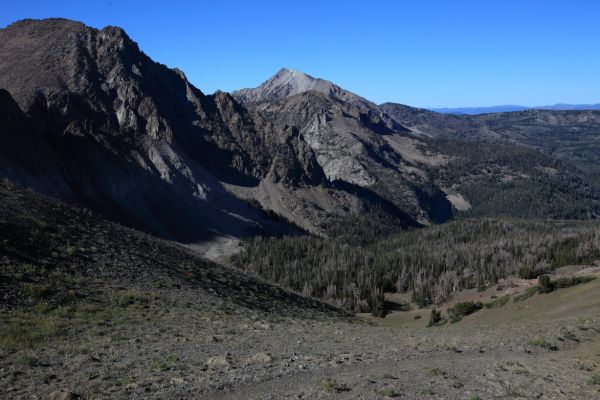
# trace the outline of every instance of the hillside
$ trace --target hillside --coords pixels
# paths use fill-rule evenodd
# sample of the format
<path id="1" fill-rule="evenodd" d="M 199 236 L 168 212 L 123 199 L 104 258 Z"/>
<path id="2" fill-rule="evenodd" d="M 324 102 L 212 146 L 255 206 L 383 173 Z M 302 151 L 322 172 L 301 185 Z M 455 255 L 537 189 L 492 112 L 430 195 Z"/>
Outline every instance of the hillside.
<path id="1" fill-rule="evenodd" d="M 567 264 L 585 264 L 600 258 L 600 229 L 595 221 L 582 222 L 568 221 L 538 221 L 482 218 L 460 220 L 426 228 L 394 233 L 372 232 L 362 220 L 348 221 L 347 231 L 326 240 L 308 237 L 256 238 L 245 243 L 241 252 L 233 257 L 234 265 L 306 295 L 322 299 L 355 312 L 372 312 L 377 315 L 383 307 L 384 293 L 408 294 L 421 307 L 445 303 L 461 290 L 487 287 L 525 267 L 539 274 Z"/>
<path id="2" fill-rule="evenodd" d="M 386 113 L 418 134 L 433 137 L 500 140 L 527 146 L 541 151 L 550 156 L 558 158 L 573 164 L 585 171 L 598 172 L 600 167 L 600 160 L 598 156 L 598 134 L 600 130 L 600 110 L 544 110 L 538 109 L 515 112 L 505 112 L 480 115 L 460 115 L 442 114 L 393 103 L 387 103 L 380 106 Z"/>
<path id="3" fill-rule="evenodd" d="M 502 397 L 511 395 L 569 398 L 592 398 L 598 390 L 590 383 L 597 372 L 600 328 L 597 315 L 598 281 L 535 297 L 505 310 L 501 327 L 487 320 L 488 309 L 454 324 L 433 328 L 398 328 L 394 314 L 382 321 L 391 327 L 349 319 L 340 311 L 317 301 L 307 299 L 201 259 L 181 247 L 100 219 L 88 211 L 75 208 L 4 182 L 0 186 L 0 384 L 2 396 L 13 399 L 44 398 L 102 398 L 159 396 L 164 399 L 239 399 L 251 397 L 280 398 L 361 398 L 442 396 L 447 399 Z M 562 305 L 548 310 L 544 295 Z M 549 342 L 556 348 L 550 351 L 536 344 Z M 430 310 L 418 310 L 425 320 Z M 527 316 L 527 324 L 522 323 L 522 314 Z"/>
<path id="4" fill-rule="evenodd" d="M 236 312 L 242 309 L 267 312 L 273 315 L 316 315 L 320 312 L 336 314 L 340 312 L 333 308 L 289 293 L 266 283 L 251 278 L 242 273 L 205 260 L 181 246 L 121 226 L 105 220 L 84 209 L 76 208 L 4 181 L 0 185 L 0 226 L 2 237 L 1 297 L 3 310 L 13 310 L 25 306 L 33 310 L 42 303 L 52 307 L 71 306 L 79 307 L 79 302 L 107 303 L 120 292 L 136 291 L 165 291 L 165 295 L 180 297 L 182 301 L 192 299 L 198 304 L 204 303 L 207 309 L 218 304 Z"/>
<path id="5" fill-rule="evenodd" d="M 341 318 L 347 314 L 326 304 L 291 293 L 242 273 L 204 260 L 183 247 L 106 221 L 86 210 L 72 207 L 3 181 L 0 187 L 0 360 L 4 371 L 0 377 L 3 395 L 10 392 L 12 398 L 29 398 L 32 389 L 45 391 L 33 381 L 31 386 L 22 384 L 30 377 L 21 377 L 17 371 L 24 366 L 41 367 L 40 374 L 49 368 L 59 369 L 62 364 L 82 363 L 86 353 L 93 360 L 98 357 L 111 357 L 105 352 L 103 343 L 128 347 L 130 343 L 144 343 L 132 348 L 152 368 L 151 360 L 170 359 L 167 342 L 181 338 L 184 332 L 203 320 L 208 324 L 204 334 L 220 334 L 220 324 L 245 321 L 254 324 L 298 318 L 310 319 Z M 54 386 L 75 372 L 69 368 L 49 379 Z M 195 336 L 197 341 L 210 343 L 210 336 Z M 105 372 L 115 374 L 118 380 L 125 379 L 121 371 Z M 90 377 L 90 391 L 95 385 Z M 49 357 L 58 348 L 63 349 Z"/>
<path id="6" fill-rule="evenodd" d="M 589 34 L 598 30 L 592 7 L 554 5 L 543 8 L 514 2 L 483 6 L 396 4 L 247 4 L 226 2 L 167 4 L 100 2 L 62 5 L 23 0 L 5 5 L 0 33 L 0 399 L 21 400 L 270 400 L 391 399 L 414 400 L 600 400 L 600 105 L 515 106 L 430 110 L 390 102 L 378 105 L 371 98 L 402 98 L 425 102 L 509 99 L 519 94 L 523 103 L 548 103 L 551 98 L 594 99 L 593 71 L 600 63 Z M 19 18 L 52 16 L 62 11 L 87 23 L 61 18 L 11 20 Z M 313 75 L 276 63 L 293 63 L 323 75 Z M 97 26 L 105 20 L 124 26 Z"/>

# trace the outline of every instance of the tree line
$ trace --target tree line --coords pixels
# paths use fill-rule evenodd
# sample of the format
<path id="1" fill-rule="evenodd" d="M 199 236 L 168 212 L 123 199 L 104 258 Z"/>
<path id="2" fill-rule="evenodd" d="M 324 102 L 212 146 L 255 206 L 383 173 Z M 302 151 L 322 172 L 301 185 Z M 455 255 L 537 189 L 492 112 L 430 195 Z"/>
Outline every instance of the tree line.
<path id="1" fill-rule="evenodd" d="M 468 288 L 482 288 L 524 268 L 543 273 L 557 267 L 569 264 L 589 263 L 600 258 L 600 229 L 594 221 L 573 222 L 506 219 L 460 219 L 445 224 L 397 232 L 384 228 L 385 236 L 375 228 L 382 225 L 367 222 L 372 216 L 376 222 L 378 217 L 367 213 L 336 225 L 330 238 L 306 236 L 287 236 L 279 238 L 255 237 L 244 242 L 242 251 L 231 259 L 237 267 L 307 296 L 323 299 L 332 304 L 357 312 L 375 311 L 383 305 L 383 292 L 412 293 L 414 301 L 421 306 L 436 305 L 448 300 L 455 292 Z"/>

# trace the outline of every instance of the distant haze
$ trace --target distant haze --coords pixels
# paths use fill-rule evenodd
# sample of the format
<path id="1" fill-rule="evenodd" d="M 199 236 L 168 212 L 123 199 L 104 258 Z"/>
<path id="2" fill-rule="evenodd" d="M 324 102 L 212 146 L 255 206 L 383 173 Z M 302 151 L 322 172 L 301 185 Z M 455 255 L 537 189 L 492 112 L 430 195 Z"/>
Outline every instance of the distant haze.
<path id="1" fill-rule="evenodd" d="M 441 113 L 454 114 L 460 114 L 473 115 L 489 113 L 508 112 L 522 111 L 526 110 L 535 109 L 558 110 L 600 110 L 600 104 L 556 104 L 552 105 L 531 107 L 515 105 L 506 105 L 483 107 L 468 107 L 446 108 L 427 108 L 427 109 Z"/>

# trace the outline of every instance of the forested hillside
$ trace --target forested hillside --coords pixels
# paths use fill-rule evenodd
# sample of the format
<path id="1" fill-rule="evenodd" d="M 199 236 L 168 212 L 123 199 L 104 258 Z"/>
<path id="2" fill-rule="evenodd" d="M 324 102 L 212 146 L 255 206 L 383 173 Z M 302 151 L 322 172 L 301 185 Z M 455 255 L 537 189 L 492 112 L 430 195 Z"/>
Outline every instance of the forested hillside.
<path id="1" fill-rule="evenodd" d="M 422 306 L 441 303 L 463 288 L 483 287 L 495 283 L 498 279 L 526 268 L 541 272 L 572 263 L 585 263 L 600 258 L 600 228 L 596 222 L 577 222 L 482 219 L 463 219 L 440 225 L 412 230 L 369 241 L 351 239 L 361 237 L 359 226 L 354 226 L 353 235 L 343 236 L 342 230 L 338 231 L 339 236 L 326 239 L 311 237 L 257 238 L 245 242 L 242 252 L 233 258 L 234 264 L 239 268 L 253 273 L 308 296 L 313 296 L 354 311 L 368 311 L 381 306 L 383 292 L 412 292 L 414 301 Z M 352 223 L 348 223 L 344 229 L 352 230 Z M 363 237 L 369 238 L 370 226 Z M 354 223 L 359 224 L 362 218 L 356 218 Z"/>
<path id="2" fill-rule="evenodd" d="M 446 164 L 430 171 L 434 175 L 446 186 L 458 191 L 467 199 L 472 207 L 464 212 L 458 212 L 456 216 L 479 217 L 550 218 L 561 219 L 587 219 L 600 217 L 600 181 L 595 177 L 562 160 L 554 158 L 528 147 L 503 141 L 461 140 L 442 138 L 428 141 L 431 148 L 450 156 L 450 161 Z"/>

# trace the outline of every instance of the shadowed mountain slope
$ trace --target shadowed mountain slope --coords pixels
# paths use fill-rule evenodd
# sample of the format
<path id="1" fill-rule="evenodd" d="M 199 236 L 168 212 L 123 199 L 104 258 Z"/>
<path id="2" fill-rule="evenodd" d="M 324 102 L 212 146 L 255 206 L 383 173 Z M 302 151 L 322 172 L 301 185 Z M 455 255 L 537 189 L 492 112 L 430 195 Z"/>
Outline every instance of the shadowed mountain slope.
<path id="1" fill-rule="evenodd" d="M 274 233 L 293 232 L 294 228 L 271 220 L 261 209 L 270 210 L 305 229 L 319 233 L 322 221 L 362 211 L 374 204 L 393 204 L 389 210 L 407 225 L 414 225 L 424 212 L 417 206 L 412 210 L 371 190 L 361 191 L 352 178 L 333 176 L 325 172 L 313 148 L 295 126 L 287 121 L 244 107 L 228 94 L 220 92 L 207 96 L 190 84 L 181 71 L 168 68 L 149 59 L 121 28 L 112 27 L 96 30 L 68 19 L 22 20 L 0 31 L 0 87 L 7 91 L 2 93 L 3 140 L 9 144 L 0 151 L 0 175 L 37 190 L 97 210 L 110 217 L 165 237 L 189 243 L 205 241 L 217 236 L 245 237 L 259 232 Z M 361 99 L 361 109 L 353 118 L 363 129 L 392 131 L 397 124 L 391 120 L 381 122 L 378 107 Z M 354 159 L 345 168 L 361 169 Z"/>
<path id="2" fill-rule="evenodd" d="M 232 137 L 221 111 L 233 100 L 224 95 L 206 96 L 189 84 L 181 72 L 169 69 L 149 59 L 121 29 L 112 27 L 96 30 L 72 21 L 54 19 L 39 21 L 20 21 L 0 31 L 0 87 L 7 89 L 19 107 L 3 92 L 3 142 L 10 144 L 0 150 L 3 176 L 48 194 L 91 207 L 119 220 L 167 237 L 190 242 L 207 239 L 216 234 L 240 236 L 262 228 L 263 219 L 259 213 L 229 194 L 208 170 L 212 156 L 225 164 L 233 164 L 232 155 L 225 150 L 218 152 L 214 143 L 220 133 Z M 246 163 L 236 170 L 242 175 L 260 167 Z M 266 222 L 267 229 L 286 229 Z M 249 157 L 239 152 L 235 157 L 242 159 Z"/>
<path id="3" fill-rule="evenodd" d="M 0 72 L 2 137 L 7 145 L 0 149 L 0 175 L 47 194 L 90 207 L 118 220 L 166 237 L 190 243 L 208 240 L 215 236 L 243 237 L 261 232 L 292 232 L 293 228 L 269 220 L 263 212 L 240 200 L 225 187 L 258 188 L 261 182 L 267 189 L 250 193 L 244 200 L 253 200 L 261 194 L 262 208 L 272 209 L 308 229 L 314 228 L 321 218 L 340 213 L 340 202 L 349 210 L 360 210 L 364 202 L 354 194 L 324 186 L 326 179 L 311 150 L 289 126 L 280 126 L 248 112 L 225 92 L 207 96 L 191 85 L 181 71 L 170 69 L 149 59 L 120 28 L 108 27 L 98 31 L 67 19 L 22 20 L 0 31 Z M 306 187 L 318 189 L 304 196 L 300 205 L 291 201 L 293 190 Z M 325 210 L 323 216 L 312 210 Z"/>
<path id="4" fill-rule="evenodd" d="M 275 234 L 298 232 L 290 223 L 317 234 L 326 233 L 324 226 L 376 207 L 393 217 L 394 223 L 404 227 L 447 221 L 454 213 L 471 211 L 477 215 L 504 215 L 514 209 L 537 210 L 535 217 L 598 216 L 598 195 L 590 180 L 578 170 L 551 157 L 541 157 L 531 131 L 544 133 L 555 139 L 554 126 L 583 126 L 582 140 L 593 149 L 595 113 L 545 111 L 517 113 L 519 119 L 498 114 L 474 117 L 447 115 L 391 104 L 378 106 L 334 84 L 287 68 L 255 89 L 206 95 L 189 83 L 182 72 L 150 60 L 121 28 L 109 27 L 98 30 L 67 19 L 21 20 L 0 31 L 0 134 L 4 145 L 0 149 L 0 175 L 37 191 L 88 207 L 116 220 L 163 237 L 187 243 L 206 242 L 222 236 L 240 238 L 262 233 Z M 561 202 L 578 203 L 568 214 L 555 211 Z M 565 182 L 570 183 L 554 197 L 543 195 Z M 467 151 L 494 155 L 492 162 Z M 506 142 L 536 147 L 529 152 Z M 511 151 L 524 158 L 515 164 Z M 505 187 L 508 179 L 518 190 Z M 515 196 L 516 192 L 543 196 Z M 514 204 L 514 198 L 522 199 L 523 204 Z M 534 216 L 528 211 L 519 216 Z"/>
<path id="5" fill-rule="evenodd" d="M 36 301 L 44 301 L 53 306 L 70 305 L 93 302 L 110 303 L 119 292 L 130 290 L 161 291 L 164 296 L 177 298 L 210 308 L 216 302 L 236 312 L 245 309 L 285 316 L 344 315 L 341 311 L 315 300 L 304 298 L 248 276 L 236 270 L 223 267 L 202 259 L 183 247 L 121 226 L 94 215 L 87 210 L 74 207 L 4 181 L 0 185 L 0 302 L 3 309 L 34 305 Z M 26 291 L 33 286 L 41 291 Z"/>

